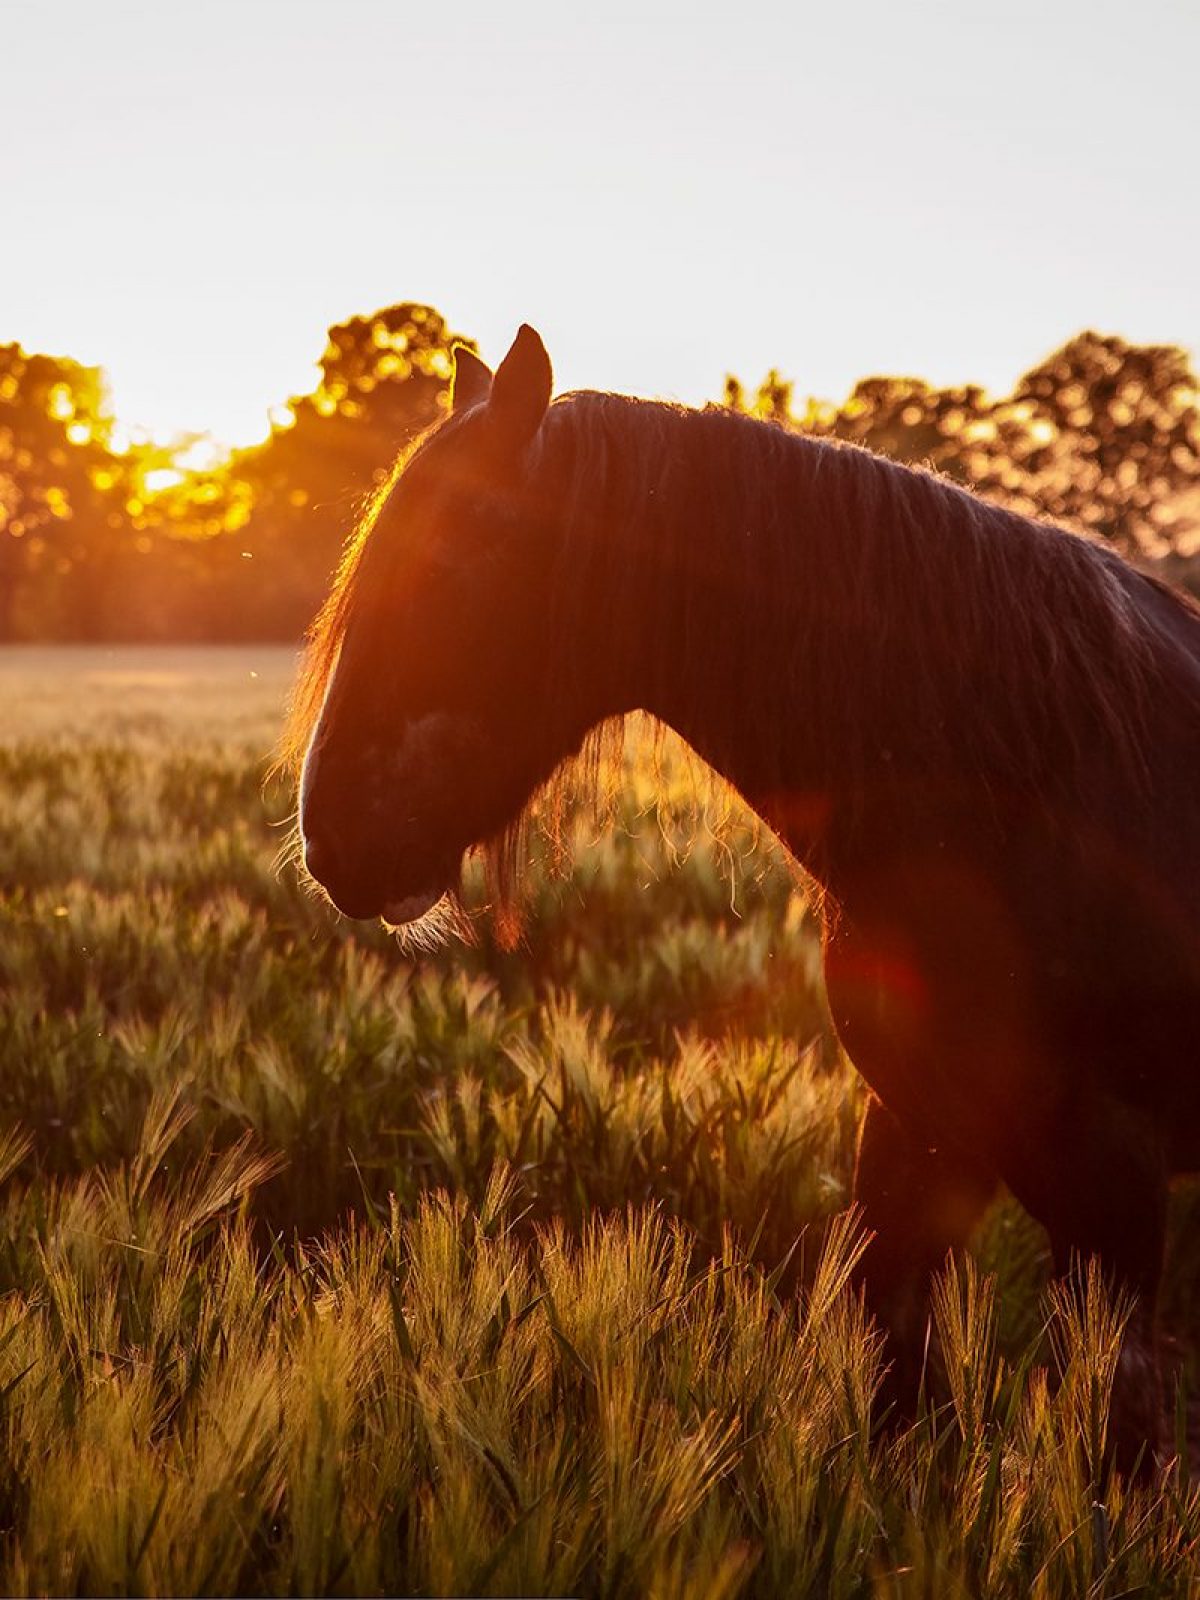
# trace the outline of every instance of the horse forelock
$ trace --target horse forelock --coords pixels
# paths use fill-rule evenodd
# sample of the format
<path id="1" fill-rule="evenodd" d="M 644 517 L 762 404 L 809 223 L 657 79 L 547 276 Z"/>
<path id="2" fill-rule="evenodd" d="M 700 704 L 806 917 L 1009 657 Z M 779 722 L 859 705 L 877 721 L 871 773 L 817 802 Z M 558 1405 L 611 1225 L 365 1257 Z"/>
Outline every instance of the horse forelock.
<path id="1" fill-rule="evenodd" d="M 341 654 L 350 616 L 355 607 L 368 540 L 379 522 L 397 484 L 430 439 L 453 421 L 449 418 L 420 435 L 401 450 L 386 477 L 363 500 L 362 508 L 345 539 L 328 593 L 305 636 L 298 672 L 291 694 L 277 758 L 278 766 L 294 777 L 299 775 L 322 711 L 333 674 Z"/>

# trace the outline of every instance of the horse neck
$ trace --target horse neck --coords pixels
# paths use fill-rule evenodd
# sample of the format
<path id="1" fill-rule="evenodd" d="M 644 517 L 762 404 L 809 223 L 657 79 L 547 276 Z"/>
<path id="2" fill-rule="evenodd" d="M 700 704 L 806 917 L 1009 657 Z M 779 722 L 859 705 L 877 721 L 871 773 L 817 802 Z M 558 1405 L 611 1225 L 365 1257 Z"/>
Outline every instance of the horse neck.
<path id="1" fill-rule="evenodd" d="M 869 666 L 860 660 L 858 677 L 849 669 L 864 623 L 886 627 L 887 595 L 872 593 L 870 565 L 858 558 L 859 507 L 847 504 L 832 448 L 726 414 L 644 407 L 635 414 L 651 434 L 642 453 L 611 449 L 604 535 L 609 560 L 595 648 L 606 652 L 617 677 L 609 690 L 621 709 L 645 709 L 683 736 L 702 757 L 769 818 L 784 794 L 794 815 L 798 797 L 822 795 L 824 810 L 844 766 L 862 767 L 860 743 L 876 743 L 884 760 L 895 735 L 881 709 Z M 875 461 L 855 451 L 856 464 L 870 475 Z M 883 503 L 874 508 L 877 521 L 890 513 Z M 800 848 L 799 826 L 791 827 L 792 843 Z"/>
<path id="2" fill-rule="evenodd" d="M 671 726 L 750 801 L 815 869 L 826 829 L 872 815 L 868 827 L 941 827 L 946 793 L 967 817 L 986 809 L 998 789 L 1042 806 L 1095 779 L 1089 742 L 1103 725 L 1120 762 L 1136 766 L 1144 660 L 1136 643 L 1116 646 L 1127 615 L 1129 574 L 1073 537 L 1010 515 L 944 483 L 855 449 L 824 444 L 731 416 L 594 397 L 630 409 L 601 415 L 597 448 L 582 465 L 591 490 L 586 556 L 575 609 L 583 657 L 600 663 L 607 712 L 643 708 Z"/>

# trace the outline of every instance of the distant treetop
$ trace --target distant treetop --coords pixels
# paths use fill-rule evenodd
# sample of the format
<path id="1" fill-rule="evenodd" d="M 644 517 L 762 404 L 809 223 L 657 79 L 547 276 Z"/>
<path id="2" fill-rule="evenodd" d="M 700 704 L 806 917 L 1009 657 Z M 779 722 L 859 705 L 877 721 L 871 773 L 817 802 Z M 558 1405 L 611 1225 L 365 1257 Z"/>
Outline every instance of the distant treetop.
<path id="1" fill-rule="evenodd" d="M 0 345 L 0 639 L 298 639 L 325 593 L 343 541 L 368 497 L 386 480 L 398 451 L 442 414 L 447 402 L 453 344 L 464 340 L 432 306 L 403 302 L 329 328 L 315 389 L 274 407 L 272 431 L 266 442 L 196 466 L 204 441 L 191 438 L 171 447 L 123 437 L 113 418 L 101 370 Z M 1184 582 L 1200 563 L 1200 393 L 1186 354 L 1173 346 L 1133 346 L 1118 338 L 1085 331 L 1022 377 L 1008 397 L 992 398 L 976 385 L 937 389 L 914 377 L 865 377 L 841 405 L 809 399 L 797 408 L 793 386 L 773 370 L 750 398 L 735 378 L 726 381 L 726 405 L 813 435 L 850 440 L 905 461 L 925 464 L 1012 507 L 1111 541 L 1129 556 L 1162 564 Z"/>

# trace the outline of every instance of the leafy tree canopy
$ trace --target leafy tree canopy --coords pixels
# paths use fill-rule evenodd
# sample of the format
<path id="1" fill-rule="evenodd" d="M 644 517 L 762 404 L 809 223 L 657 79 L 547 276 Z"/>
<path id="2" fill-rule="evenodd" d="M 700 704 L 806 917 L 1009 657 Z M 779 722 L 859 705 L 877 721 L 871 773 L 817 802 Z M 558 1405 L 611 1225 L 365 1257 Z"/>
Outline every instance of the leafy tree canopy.
<path id="1" fill-rule="evenodd" d="M 184 439 L 169 447 L 123 438 L 113 419 L 102 373 L 64 358 L 26 354 L 18 345 L 0 346 L 0 639 L 201 639 L 297 638 L 320 603 L 346 533 L 407 442 L 438 418 L 447 403 L 455 335 L 436 309 L 406 301 L 329 329 L 315 389 L 276 407 L 266 442 L 196 466 L 204 440 Z M 1184 352 L 1172 346 L 1133 346 L 1118 338 L 1085 331 L 1022 377 L 1008 396 L 994 398 L 975 385 L 940 389 L 910 377 L 865 377 L 842 404 L 795 399 L 793 386 L 772 371 L 752 396 L 732 377 L 726 382 L 726 405 L 813 435 L 852 441 L 905 461 L 923 463 L 1009 506 L 1111 541 L 1128 556 L 1165 564 L 1184 580 L 1200 561 L 1200 393 Z"/>

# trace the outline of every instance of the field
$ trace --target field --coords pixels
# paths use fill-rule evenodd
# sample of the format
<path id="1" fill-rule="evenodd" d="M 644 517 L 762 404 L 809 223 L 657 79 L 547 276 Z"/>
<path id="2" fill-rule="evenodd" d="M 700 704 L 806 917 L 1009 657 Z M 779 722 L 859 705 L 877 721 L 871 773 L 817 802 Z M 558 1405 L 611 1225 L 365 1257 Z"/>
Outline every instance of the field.
<path id="1" fill-rule="evenodd" d="M 281 650 L 0 651 L 0 1593 L 576 1594 L 593 1596 L 1190 1595 L 1200 1589 L 1200 1497 L 1182 1464 L 1186 1394 L 1178 1404 L 1180 1457 L 1135 1489 L 1103 1471 L 1104 1402 L 1118 1341 L 1112 1310 L 1094 1279 L 1049 1289 L 1043 1236 L 1010 1202 L 994 1208 L 969 1264 L 946 1276 L 935 1306 L 942 1372 L 912 1427 L 884 1427 L 873 1399 L 884 1353 L 847 1281 L 859 1236 L 847 1204 L 862 1090 L 826 1027 L 815 926 L 782 860 L 743 818 L 709 815 L 677 758 L 653 767 L 634 751 L 611 815 L 577 815 L 563 872 L 538 845 L 526 945 L 504 954 L 486 936 L 411 962 L 379 927 L 341 922 L 277 863 L 292 801 L 266 773 L 293 659 Z M 1200 1258 L 1176 1245 L 1167 1314 L 1193 1315 Z M 1196 1208 L 1187 1193 L 1177 1202 L 1177 1234 Z"/>

